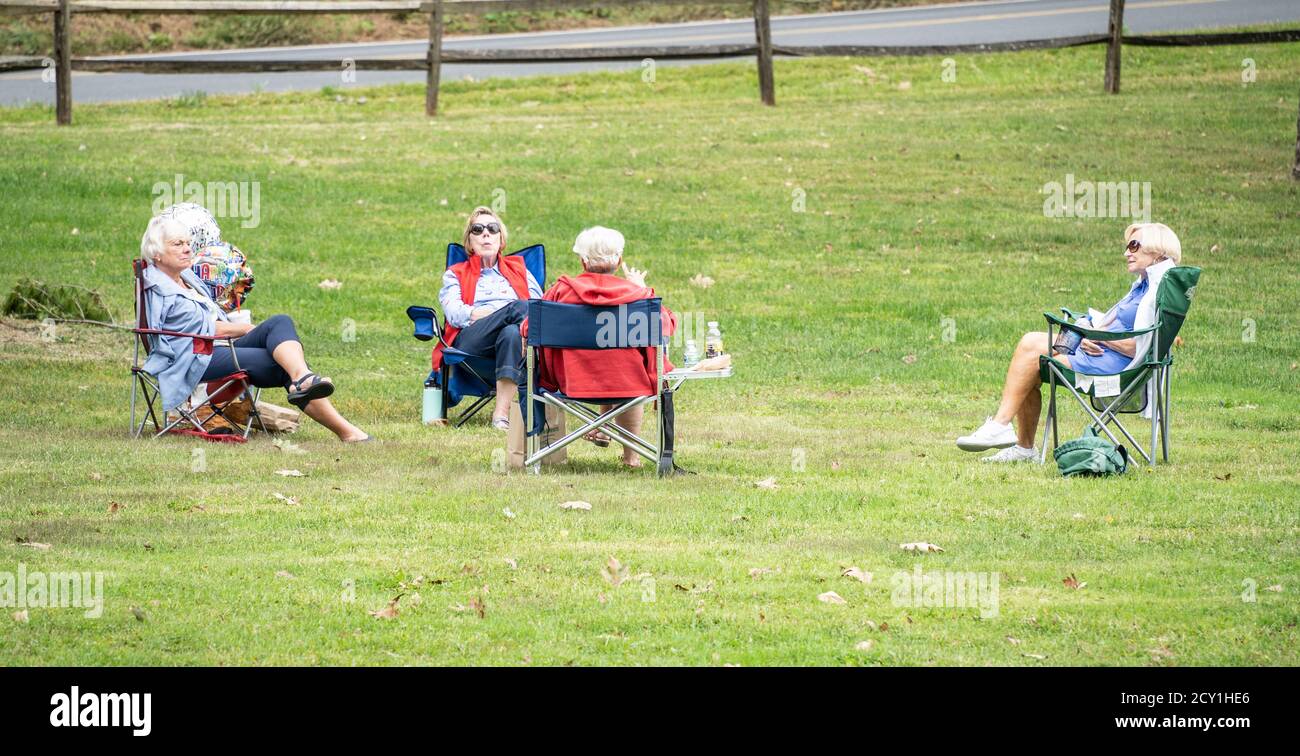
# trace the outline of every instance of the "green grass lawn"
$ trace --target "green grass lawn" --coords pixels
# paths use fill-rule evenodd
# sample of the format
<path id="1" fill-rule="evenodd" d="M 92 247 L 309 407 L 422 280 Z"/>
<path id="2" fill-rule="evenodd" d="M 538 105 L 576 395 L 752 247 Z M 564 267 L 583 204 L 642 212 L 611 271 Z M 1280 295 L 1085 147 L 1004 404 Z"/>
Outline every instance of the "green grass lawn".
<path id="1" fill-rule="evenodd" d="M 260 181 L 260 225 L 222 224 L 256 267 L 255 315 L 293 314 L 314 365 L 338 383 L 337 405 L 383 443 L 345 448 L 311 424 L 292 438 L 305 454 L 285 453 L 262 437 L 242 447 L 127 439 L 129 341 L 125 333 L 65 325 L 48 345 L 32 321 L 0 321 L 0 571 L 103 571 L 104 616 L 89 620 L 77 609 L 32 609 L 25 624 L 0 614 L 0 664 L 81 664 L 1290 665 L 1298 663 L 1298 447 L 1300 183 L 1292 182 L 1300 45 L 1126 51 L 1123 96 L 1101 95 L 1102 48 L 956 58 L 957 81 L 943 82 L 940 58 L 778 61 L 778 108 L 758 105 L 753 64 L 659 69 L 653 86 L 639 72 L 446 85 L 439 119 L 424 118 L 422 88 L 254 96 L 174 103 L 77 106 L 75 127 L 56 129 L 48 108 L 0 109 L 0 289 L 25 276 L 97 287 L 122 321 L 131 318 L 130 264 L 151 211 L 155 181 Z M 678 396 L 678 461 L 699 474 L 665 480 L 617 466 L 615 450 L 575 445 L 569 466 L 534 477 L 491 470 L 503 437 L 479 421 L 459 430 L 421 426 L 418 403 L 429 350 L 411 337 L 406 305 L 434 302 L 445 242 L 458 237 L 468 209 L 504 196 L 513 246 L 547 243 L 551 276 L 578 271 L 571 242 L 589 224 L 621 229 L 628 255 L 676 311 L 722 321 L 737 376 L 684 391 Z M 1044 218 L 1044 184 L 1076 180 L 1151 182 L 1154 217 L 1180 233 L 1186 263 L 1205 269 L 1175 366 L 1172 464 L 1107 480 L 1061 479 L 1052 466 L 989 467 L 952 444 L 993 412 L 1012 343 L 1058 306 L 1106 308 L 1128 289 L 1120 252 L 1127 218 Z M 895 602 L 892 575 L 922 570 L 998 573 L 998 613 Z M 600 574 L 612 556 L 631 576 L 617 587 Z M 915 557 L 898 545 L 928 540 L 946 551 Z M 369 616 L 403 593 L 396 620 Z M 851 565 L 875 575 L 870 585 L 840 576 Z M 1242 84 L 1242 58 L 1255 59 L 1258 81 Z M 1066 411 L 1067 438 L 1084 426 L 1077 408 Z M 559 509 L 571 499 L 590 501 L 590 513 Z M 706 290 L 688 282 L 699 273 L 717 280 Z"/>

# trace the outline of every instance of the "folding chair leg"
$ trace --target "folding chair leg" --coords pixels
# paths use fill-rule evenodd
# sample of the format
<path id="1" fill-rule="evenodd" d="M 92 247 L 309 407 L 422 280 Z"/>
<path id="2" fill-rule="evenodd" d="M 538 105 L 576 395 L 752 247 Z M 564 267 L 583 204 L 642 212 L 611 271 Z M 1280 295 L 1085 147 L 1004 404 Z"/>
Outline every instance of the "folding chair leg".
<path id="1" fill-rule="evenodd" d="M 136 435 L 136 404 L 138 388 L 138 381 L 133 379 L 132 384 L 130 404 L 130 430 L 133 436 Z M 137 377 L 133 375 L 133 378 Z"/>
<path id="2" fill-rule="evenodd" d="M 530 447 L 529 455 L 525 462 L 525 467 L 539 463 L 542 458 L 563 448 L 576 441 L 592 430 L 603 429 L 613 439 L 633 449 L 634 452 L 651 462 L 657 464 L 656 449 L 643 439 L 630 433 L 614 422 L 616 416 L 627 410 L 654 400 L 655 396 L 647 396 L 617 407 L 599 415 L 580 405 L 562 402 L 544 393 L 540 398 L 544 402 L 568 412 L 583 421 L 583 425 L 560 439 L 543 448 Z"/>
<path id="3" fill-rule="evenodd" d="M 494 400 L 496 396 L 495 391 L 477 399 L 473 405 L 462 413 L 455 426 L 458 428 L 464 425 L 470 419 L 485 405 L 490 401 Z"/>
<path id="4" fill-rule="evenodd" d="M 521 408 L 524 412 L 525 424 L 526 454 L 525 467 L 530 474 L 540 475 L 540 459 L 535 459 L 537 455 L 539 439 L 537 435 L 533 433 L 535 417 L 535 400 L 534 402 L 536 356 L 534 350 L 529 349 L 525 340 L 527 390 L 524 398 L 526 406 Z M 529 465 L 527 460 L 534 460 L 533 464 Z"/>
<path id="5" fill-rule="evenodd" d="M 1161 398 L 1160 383 L 1161 377 L 1158 371 L 1150 382 L 1153 388 L 1154 396 L 1149 399 L 1150 408 L 1152 412 L 1150 453 L 1149 466 L 1154 467 L 1155 461 L 1158 430 L 1161 422 L 1161 415 L 1160 408 Z"/>
<path id="6" fill-rule="evenodd" d="M 1169 429 L 1169 413 L 1170 371 L 1167 366 L 1162 369 L 1163 381 L 1161 423 L 1161 444 L 1163 461 L 1168 463 Z"/>
<path id="7" fill-rule="evenodd" d="M 1042 446 L 1039 462 L 1045 464 L 1048 448 L 1050 433 L 1051 439 L 1051 447 L 1054 452 L 1056 445 L 1056 375 L 1049 367 L 1049 401 L 1045 419 L 1041 442 Z"/>

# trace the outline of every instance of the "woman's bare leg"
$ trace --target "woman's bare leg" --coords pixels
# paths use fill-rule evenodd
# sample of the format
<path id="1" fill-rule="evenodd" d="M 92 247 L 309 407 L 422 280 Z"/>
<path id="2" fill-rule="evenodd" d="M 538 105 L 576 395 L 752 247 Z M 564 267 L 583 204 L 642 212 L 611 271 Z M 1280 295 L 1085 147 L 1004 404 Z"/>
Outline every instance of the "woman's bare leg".
<path id="1" fill-rule="evenodd" d="M 1010 361 L 1001 402 L 993 419 L 1001 424 L 1009 423 L 1014 417 L 1017 421 L 1017 433 L 1019 446 L 1032 448 L 1041 407 L 1039 368 L 1039 357 L 1050 353 L 1047 332 L 1031 332 L 1025 334 L 1018 344 Z M 1068 358 L 1059 354 L 1055 359 L 1068 366 Z"/>
<path id="2" fill-rule="evenodd" d="M 307 403 L 304 409 L 305 414 L 337 435 L 341 441 L 359 441 L 367 437 L 366 433 L 353 425 L 342 416 L 327 398 L 320 398 Z"/>
<path id="3" fill-rule="evenodd" d="M 644 405 L 639 405 L 616 416 L 615 424 L 631 434 L 639 436 L 644 417 Z M 622 459 L 625 464 L 639 467 L 641 463 L 641 458 L 633 448 L 624 444 Z M 602 414 L 614 409 L 614 405 L 601 405 Z"/>
<path id="4" fill-rule="evenodd" d="M 272 357 L 277 364 L 281 366 L 293 381 L 297 381 L 309 371 L 305 358 L 302 344 L 297 341 L 283 341 L 272 353 Z"/>
<path id="5" fill-rule="evenodd" d="M 496 382 L 496 394 L 493 414 L 493 418 L 509 418 L 510 412 L 511 398 L 517 396 L 518 386 L 515 382 L 505 379 L 498 379 Z"/>

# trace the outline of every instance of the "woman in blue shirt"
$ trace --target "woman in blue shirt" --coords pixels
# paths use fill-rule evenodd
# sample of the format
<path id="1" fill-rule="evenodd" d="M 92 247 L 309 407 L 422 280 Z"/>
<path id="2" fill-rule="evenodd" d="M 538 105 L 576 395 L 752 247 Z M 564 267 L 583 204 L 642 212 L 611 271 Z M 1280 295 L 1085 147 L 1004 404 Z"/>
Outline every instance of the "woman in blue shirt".
<path id="1" fill-rule="evenodd" d="M 292 320 L 287 315 L 276 315 L 256 326 L 229 322 L 224 312 L 209 296 L 206 287 L 190 269 L 192 258 L 189 228 L 171 218 L 152 218 L 141 242 L 141 256 L 148 264 L 144 271 L 145 303 L 149 328 L 233 339 L 240 369 L 246 372 L 255 387 L 281 386 L 288 390 L 288 401 L 347 442 L 366 441 L 371 437 L 346 420 L 327 399 L 334 391 L 332 382 L 311 372 L 306 363 L 303 349 Z M 215 380 L 237 371 L 230 348 L 217 348 L 209 356 L 193 352 L 193 338 L 152 334 L 150 354 L 142 368 L 159 380 L 164 411 L 182 405 L 200 382 Z"/>
<path id="2" fill-rule="evenodd" d="M 999 409 L 975 432 L 957 439 L 958 447 L 967 451 L 1002 450 L 984 459 L 995 462 L 1025 461 L 1037 458 L 1033 448 L 1041 406 L 1039 358 L 1052 352 L 1046 332 L 1029 332 L 1022 337 L 1010 362 Z M 1128 294 L 1107 313 L 1107 321 L 1092 324 L 1092 330 L 1133 331 L 1144 298 L 1152 293 L 1148 274 L 1163 276 L 1163 270 L 1181 263 L 1181 245 L 1177 236 L 1168 226 L 1158 223 L 1141 223 L 1129 226 L 1125 233 L 1124 256 L 1128 273 L 1137 277 Z M 1138 339 L 1132 338 L 1098 343 L 1084 338 L 1073 356 L 1058 354 L 1053 359 L 1083 375 L 1114 375 L 1126 369 L 1136 353 Z"/>

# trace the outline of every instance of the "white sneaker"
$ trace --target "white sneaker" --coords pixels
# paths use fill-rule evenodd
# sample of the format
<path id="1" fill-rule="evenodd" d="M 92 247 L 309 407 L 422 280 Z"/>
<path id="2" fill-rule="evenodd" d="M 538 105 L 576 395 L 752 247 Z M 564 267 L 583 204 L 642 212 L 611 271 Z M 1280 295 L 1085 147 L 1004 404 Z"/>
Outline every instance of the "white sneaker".
<path id="1" fill-rule="evenodd" d="M 1037 461 L 1037 454 L 1034 449 L 1021 447 L 1017 445 L 1012 447 L 1004 448 L 995 454 L 981 458 L 981 461 L 999 463 L 1010 462 Z"/>
<path id="2" fill-rule="evenodd" d="M 972 434 L 958 438 L 956 443 L 961 450 L 974 452 L 983 451 L 993 448 L 1004 448 L 1014 446 L 1017 441 L 1017 436 L 1011 424 L 1002 424 L 995 422 L 991 416 L 981 427 Z"/>

